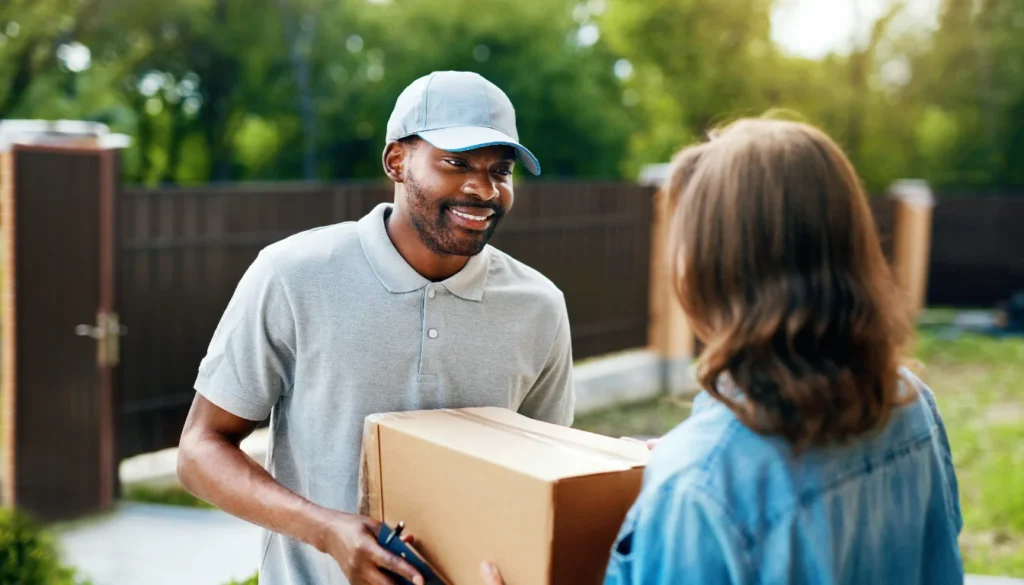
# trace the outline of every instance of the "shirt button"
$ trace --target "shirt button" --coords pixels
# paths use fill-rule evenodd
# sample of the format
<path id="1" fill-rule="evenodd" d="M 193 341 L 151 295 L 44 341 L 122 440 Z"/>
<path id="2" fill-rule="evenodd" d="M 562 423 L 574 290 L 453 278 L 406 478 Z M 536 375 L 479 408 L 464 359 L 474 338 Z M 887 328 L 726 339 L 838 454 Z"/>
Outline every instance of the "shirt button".
<path id="1" fill-rule="evenodd" d="M 434 289 L 430 289 L 428 292 L 428 297 L 432 299 L 436 296 L 436 292 Z"/>
<path id="2" fill-rule="evenodd" d="M 428 336 L 432 339 L 437 338 L 438 336 L 438 331 L 435 329 L 430 329 L 428 332 Z"/>

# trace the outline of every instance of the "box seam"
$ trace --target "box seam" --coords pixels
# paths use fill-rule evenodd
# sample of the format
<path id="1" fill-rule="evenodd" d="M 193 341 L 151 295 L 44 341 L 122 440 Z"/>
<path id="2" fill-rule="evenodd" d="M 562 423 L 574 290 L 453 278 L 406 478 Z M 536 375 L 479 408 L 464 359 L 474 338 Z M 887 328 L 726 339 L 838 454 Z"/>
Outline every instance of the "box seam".
<path id="1" fill-rule="evenodd" d="M 548 546 L 549 554 L 547 560 L 548 565 L 547 570 L 547 579 L 548 583 L 554 583 L 555 575 L 556 561 L 555 557 L 556 551 L 555 547 L 556 525 L 555 511 L 558 503 L 558 489 L 563 480 L 557 480 L 552 482 L 551 497 L 551 505 L 548 512 L 548 520 L 549 528 L 548 535 L 549 539 Z"/>
<path id="2" fill-rule="evenodd" d="M 377 435 L 376 439 L 377 457 L 378 462 L 377 469 L 377 483 L 378 499 L 380 507 L 380 520 L 383 524 L 386 520 L 384 497 L 383 472 L 383 464 L 381 444 L 381 431 L 379 423 L 374 429 Z"/>

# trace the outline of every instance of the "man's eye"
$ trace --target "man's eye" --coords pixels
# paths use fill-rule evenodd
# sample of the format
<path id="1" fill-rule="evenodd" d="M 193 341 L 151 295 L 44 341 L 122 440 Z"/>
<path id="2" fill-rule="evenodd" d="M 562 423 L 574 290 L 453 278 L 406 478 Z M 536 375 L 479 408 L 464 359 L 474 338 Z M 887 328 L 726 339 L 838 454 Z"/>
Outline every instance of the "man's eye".
<path id="1" fill-rule="evenodd" d="M 467 166 L 465 162 L 460 160 L 454 159 L 444 159 L 446 160 L 444 161 L 453 166 L 460 167 L 465 167 Z"/>
<path id="2" fill-rule="evenodd" d="M 505 176 L 510 176 L 512 175 L 512 171 L 508 169 L 499 169 L 494 172 L 496 172 L 500 175 Z"/>

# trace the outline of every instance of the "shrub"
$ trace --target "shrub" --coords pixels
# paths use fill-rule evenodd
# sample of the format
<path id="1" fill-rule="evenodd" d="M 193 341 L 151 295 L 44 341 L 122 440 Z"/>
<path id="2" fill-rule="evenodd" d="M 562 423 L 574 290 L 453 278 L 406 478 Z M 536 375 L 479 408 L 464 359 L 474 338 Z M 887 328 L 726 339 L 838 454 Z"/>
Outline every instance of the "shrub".
<path id="1" fill-rule="evenodd" d="M 135 486 L 126 489 L 124 499 L 131 501 L 188 507 L 207 508 L 214 508 L 211 505 L 197 498 L 183 489 L 176 487 L 165 488 L 161 489 L 144 486 Z"/>
<path id="2" fill-rule="evenodd" d="M 10 508 L 0 508 L 0 585 L 87 585 L 78 580 L 74 570 L 63 565 L 60 561 L 55 544 L 49 535 L 33 520 L 24 514 Z"/>
<path id="3" fill-rule="evenodd" d="M 224 585 L 258 585 L 258 573 L 248 578 L 243 581 L 234 581 L 234 580 Z"/>

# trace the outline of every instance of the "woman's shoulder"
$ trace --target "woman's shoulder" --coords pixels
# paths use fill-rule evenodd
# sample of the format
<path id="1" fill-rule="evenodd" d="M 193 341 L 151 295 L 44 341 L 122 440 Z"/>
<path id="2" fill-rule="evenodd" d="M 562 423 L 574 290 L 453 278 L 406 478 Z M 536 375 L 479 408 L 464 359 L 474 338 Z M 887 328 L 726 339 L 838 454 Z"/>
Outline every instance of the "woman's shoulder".
<path id="1" fill-rule="evenodd" d="M 883 434 L 882 443 L 903 443 L 920 441 L 930 436 L 939 435 L 941 440 L 945 442 L 945 431 L 943 422 L 934 393 L 924 381 L 908 367 L 904 366 L 899 369 L 901 395 L 906 401 L 901 407 L 895 410 L 887 428 Z"/>
<path id="2" fill-rule="evenodd" d="M 645 490 L 664 490 L 669 483 L 674 489 L 709 489 L 716 492 L 730 470 L 761 466 L 756 462 L 778 459 L 778 449 L 786 447 L 780 441 L 759 435 L 743 425 L 730 409 L 703 391 L 695 397 L 691 415 L 661 439 L 652 453 L 645 475 Z"/>

